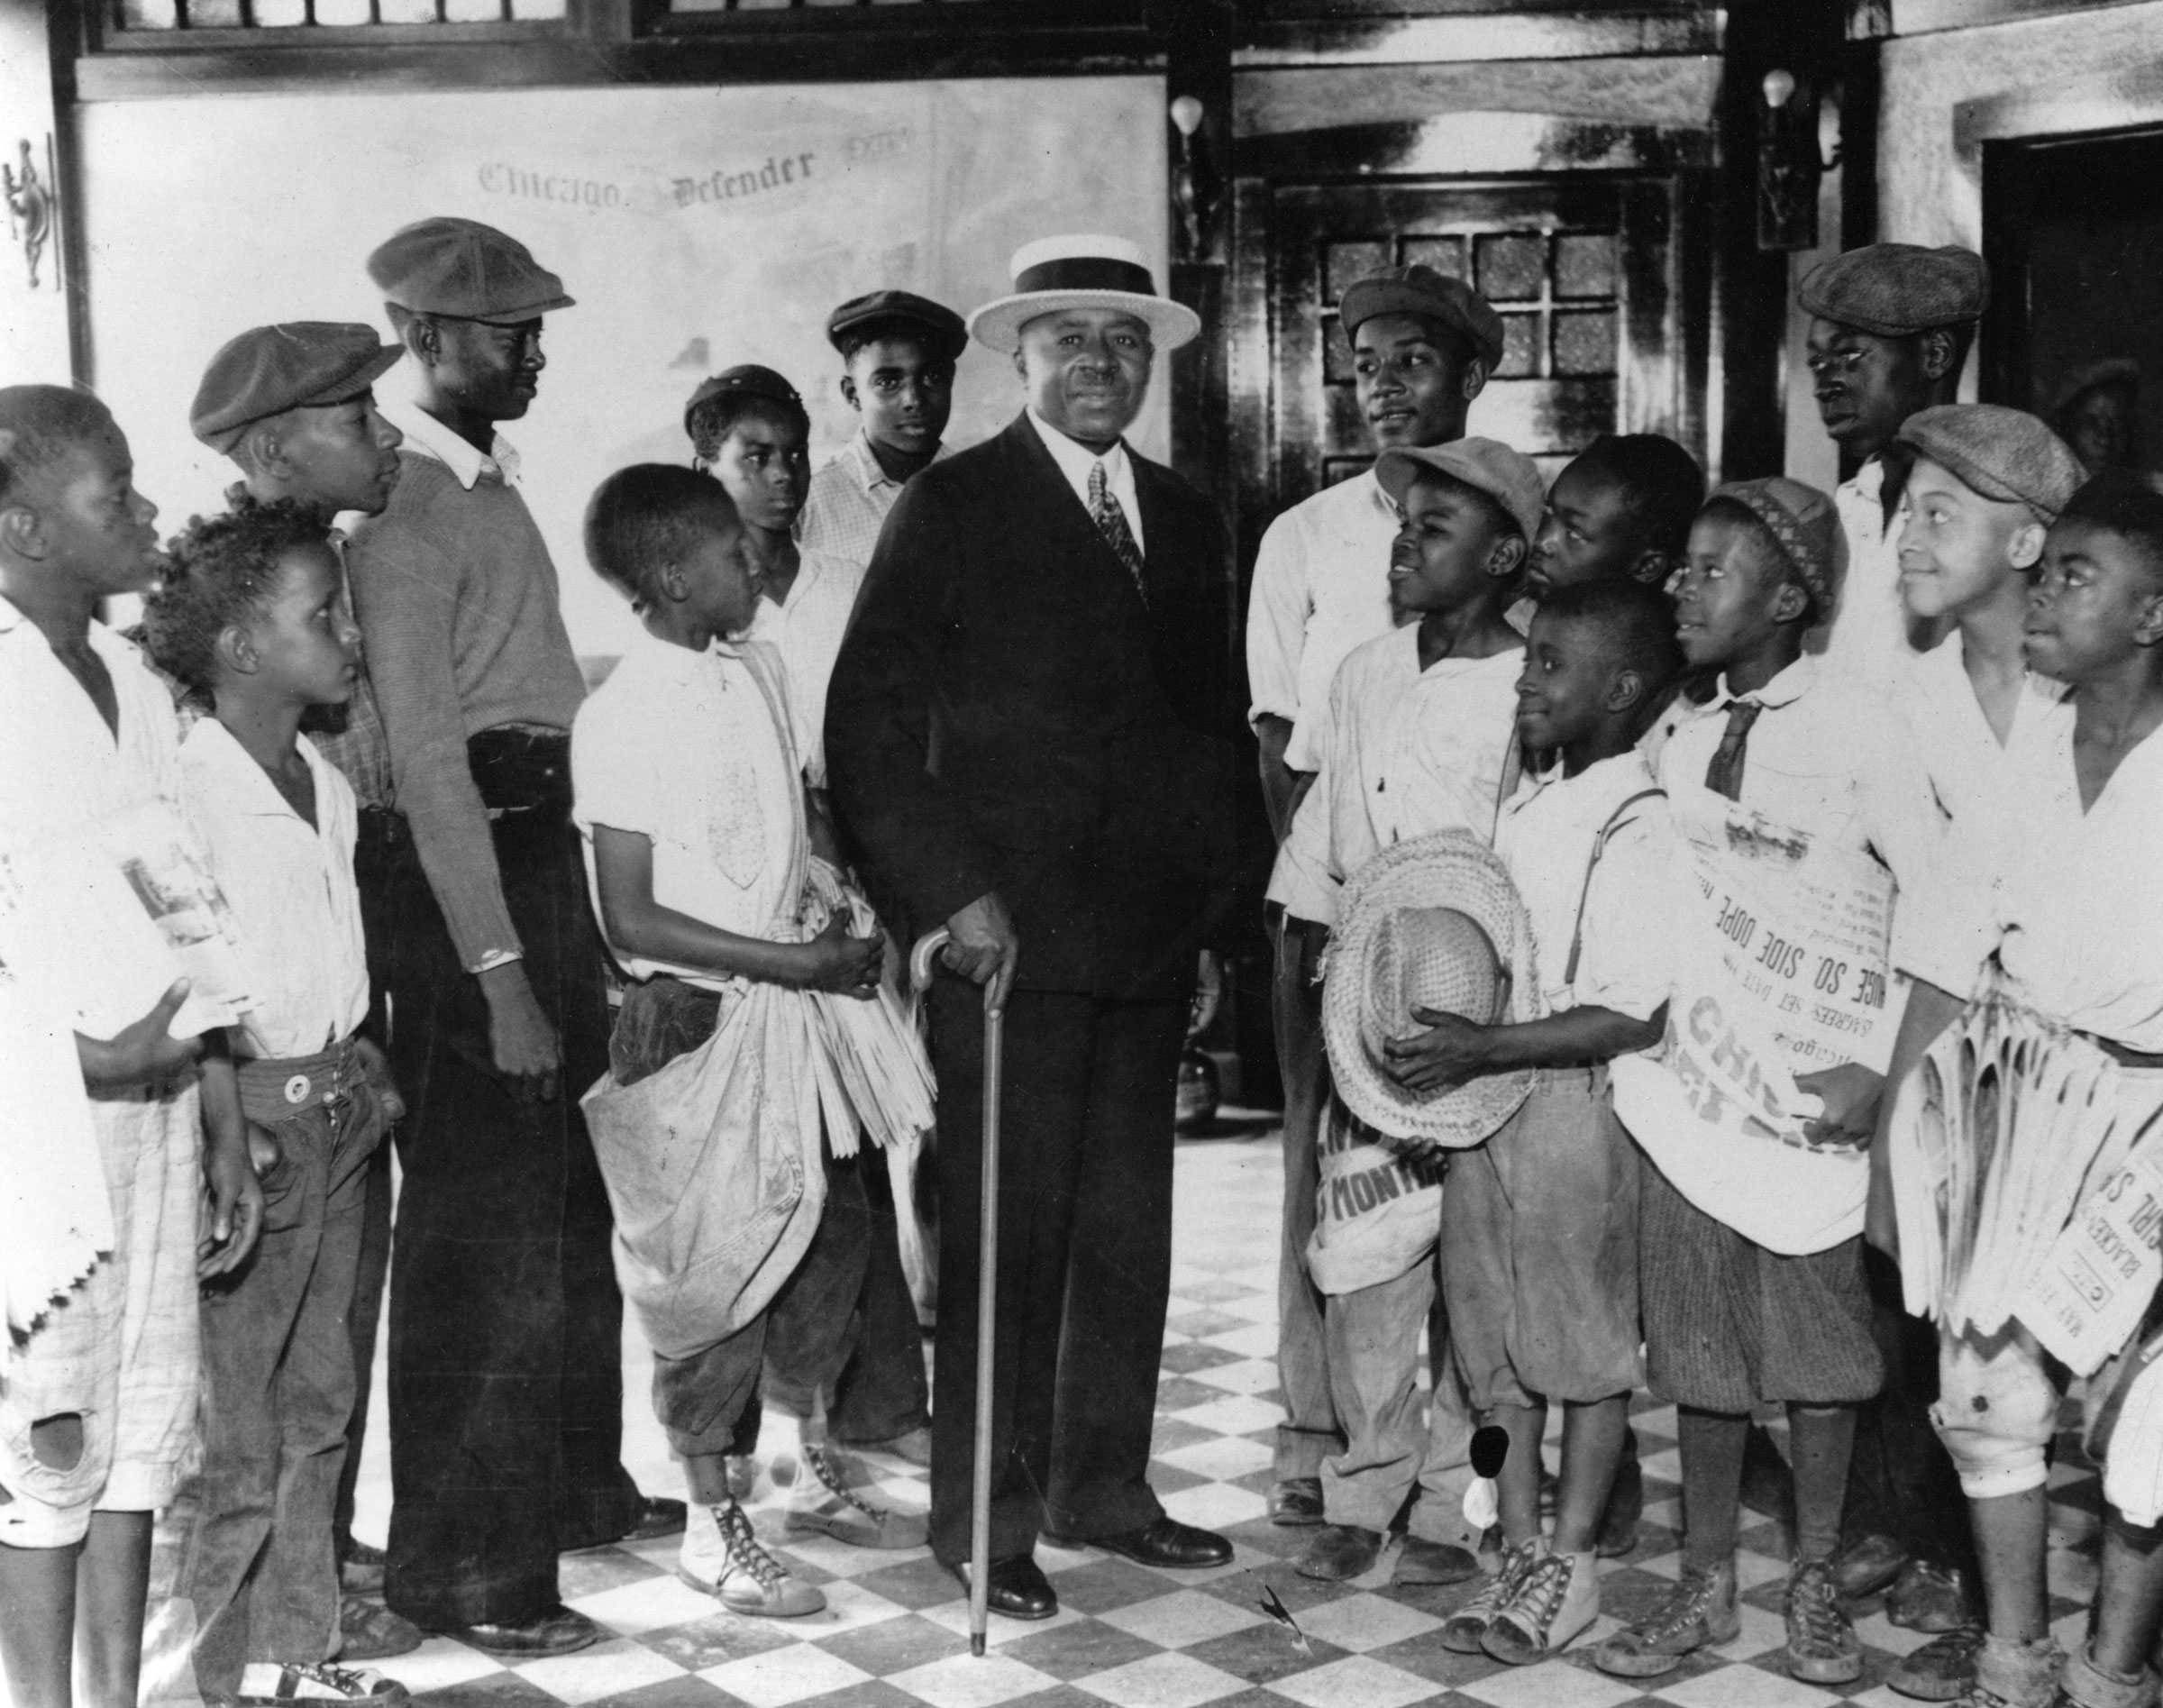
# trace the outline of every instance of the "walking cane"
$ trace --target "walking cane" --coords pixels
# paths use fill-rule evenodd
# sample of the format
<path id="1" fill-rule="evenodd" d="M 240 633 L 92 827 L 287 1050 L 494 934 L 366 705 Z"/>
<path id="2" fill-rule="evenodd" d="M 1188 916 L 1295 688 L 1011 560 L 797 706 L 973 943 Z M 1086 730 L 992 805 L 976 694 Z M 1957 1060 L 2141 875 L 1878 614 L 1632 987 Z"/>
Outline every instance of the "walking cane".
<path id="1" fill-rule="evenodd" d="M 970 1629 L 972 1656 L 985 1655 L 989 1615 L 990 1538 L 998 1220 L 999 1120 L 1002 1082 L 1003 1015 L 990 1007 L 990 989 L 987 985 L 983 1046 L 981 1163 L 975 1411 L 971 1521 Z M 911 988 L 919 994 L 928 991 L 933 978 L 933 957 L 951 938 L 944 927 L 925 935 L 913 947 L 909 967 Z"/>

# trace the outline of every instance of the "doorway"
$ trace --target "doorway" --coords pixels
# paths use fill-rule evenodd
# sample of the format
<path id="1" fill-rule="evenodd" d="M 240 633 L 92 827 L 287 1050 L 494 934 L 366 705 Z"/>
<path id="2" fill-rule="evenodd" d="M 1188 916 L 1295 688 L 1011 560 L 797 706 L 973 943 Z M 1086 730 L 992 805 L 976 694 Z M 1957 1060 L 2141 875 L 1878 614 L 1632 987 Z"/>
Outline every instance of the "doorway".
<path id="1" fill-rule="evenodd" d="M 2034 411 L 2072 438 L 2070 412 L 2094 434 L 2099 410 L 2125 416 L 2127 429 L 2117 437 L 2125 464 L 2152 470 L 2163 455 L 2163 324 L 2154 313 L 2155 281 L 2163 275 L 2163 125 L 2102 134 L 1991 142 L 1983 150 L 1984 252 L 1991 272 L 1991 301 L 1983 324 L 1980 386 L 1984 398 Z M 2098 451 L 2112 440 L 2084 435 L 2084 443 Z"/>

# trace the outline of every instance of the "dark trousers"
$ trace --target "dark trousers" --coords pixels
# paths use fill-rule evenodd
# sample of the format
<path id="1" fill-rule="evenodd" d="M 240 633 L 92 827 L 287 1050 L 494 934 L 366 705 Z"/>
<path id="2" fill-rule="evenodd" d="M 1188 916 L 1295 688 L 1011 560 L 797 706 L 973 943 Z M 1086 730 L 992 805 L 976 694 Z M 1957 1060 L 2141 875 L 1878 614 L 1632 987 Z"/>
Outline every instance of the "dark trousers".
<path id="1" fill-rule="evenodd" d="M 386 1601 L 424 1628 L 529 1621 L 558 1601 L 557 1553 L 620 1538 L 634 1522 L 639 1493 L 621 1467 L 621 1306 L 610 1252 L 611 1213 L 577 1097 L 605 1072 L 609 1024 L 598 945 L 566 800 L 547 799 L 492 823 L 506 897 L 535 996 L 558 1029 L 562 1058 L 560 1095 L 550 1104 L 522 1104 L 492 1071 L 485 999 L 458 959 L 417 858 L 407 849 L 394 877 L 395 944 L 382 977 L 396 1007 L 394 1068 L 410 1109 L 397 1137 L 404 1182 L 391 1267 L 390 1353 L 393 1497 Z M 505 804 L 476 764 L 485 799 Z"/>
<path id="2" fill-rule="evenodd" d="M 278 1136 L 282 1159 L 266 1181 L 262 1238 L 242 1270 L 205 1287 L 201 1308 L 204 1361 L 203 1462 L 186 1495 L 166 1517 L 186 1533 L 176 1593 L 194 1603 L 196 1680 L 205 1694 L 232 1695 L 250 1661 L 310 1663 L 326 1658 L 334 1645 L 340 1600 L 331 1523 L 353 1388 L 347 1314 L 359 1248 L 366 1165 L 382 1137 L 381 1110 L 373 1086 L 356 1081 L 335 1105 L 313 1104 L 276 1119 L 276 1105 L 247 1110 Z M 276 1080 L 291 1063 L 249 1064 L 255 1078 Z"/>
<path id="3" fill-rule="evenodd" d="M 1915 1555 L 1939 1566 L 1976 1569 L 1967 1506 L 1949 1457 L 1930 1421 L 1930 1410 L 1938 1399 L 1938 1331 L 1934 1323 L 1907 1315 L 1897 1265 L 1873 1248 L 1865 1247 L 1865 1269 L 1871 1299 L 1871 1328 L 1885 1364 L 1885 1384 L 1878 1396 L 1862 1406 L 1847 1485 L 1842 1530 L 1848 1543 L 1876 1532 L 1892 1536 Z"/>
<path id="4" fill-rule="evenodd" d="M 826 1199 L 818 1228 L 795 1270 L 758 1318 L 721 1340 L 680 1359 L 655 1354 L 652 1392 L 655 1411 L 677 1453 L 689 1458 L 754 1452 L 762 1421 L 761 1370 L 780 1367 L 799 1374 L 811 1392 L 833 1384 L 856 1347 L 872 1229 L 865 1197 L 866 1153 L 837 1160 L 828 1147 L 824 1152 Z M 619 1085 L 634 1085 L 712 1037 L 721 1004 L 718 994 L 665 974 L 634 984 L 626 993 L 610 1040 L 609 1070 Z"/>
<path id="5" fill-rule="evenodd" d="M 835 1441 L 854 1445 L 879 1444 L 926 1425 L 929 1420 L 928 1386 L 922 1353 L 922 1335 L 901 1262 L 896 1215 L 883 1155 L 868 1148 L 843 1165 L 849 1179 L 850 1201 L 838 1201 L 830 1187 L 826 1215 L 856 1223 L 855 1239 L 863 1261 L 861 1288 L 841 1309 L 852 1320 L 853 1349 L 838 1375 L 824 1378 L 769 1341 L 764 1393 L 781 1411 L 799 1419 L 810 1418 L 821 1391 L 827 1396 L 827 1434 Z"/>
<path id="6" fill-rule="evenodd" d="M 1076 995 L 1018 991 L 1006 1009 L 993 1410 L 991 1554 L 994 1559 L 1028 1553 L 1040 1530 L 1075 1539 L 1114 1534 L 1152 1522 L 1163 1511 L 1146 1478 L 1169 1282 L 1175 1074 L 1188 1010 L 1179 1002 L 1113 1002 Z M 942 1226 L 931 1493 L 932 1548 L 948 1565 L 969 1557 L 975 1394 L 981 1151 L 982 1008 L 978 988 L 945 977 L 932 991 L 933 1055 L 941 1090 L 938 1162 Z"/>
<path id="7" fill-rule="evenodd" d="M 347 1434 L 347 1450 L 336 1495 L 334 1538 L 341 1560 L 350 1547 L 357 1484 L 363 1453 L 377 1340 L 388 1272 L 393 1210 L 392 1146 L 382 1144 L 369 1157 L 361 1219 L 359 1258 L 348 1320 L 354 1367 L 355 1398 Z M 403 817 L 371 808 L 361 813 L 354 862 L 364 940 L 374 989 L 363 1032 L 388 1052 L 392 1048 L 392 1017 L 381 981 L 392 957 L 394 906 L 392 881 L 400 847 L 408 836 Z"/>

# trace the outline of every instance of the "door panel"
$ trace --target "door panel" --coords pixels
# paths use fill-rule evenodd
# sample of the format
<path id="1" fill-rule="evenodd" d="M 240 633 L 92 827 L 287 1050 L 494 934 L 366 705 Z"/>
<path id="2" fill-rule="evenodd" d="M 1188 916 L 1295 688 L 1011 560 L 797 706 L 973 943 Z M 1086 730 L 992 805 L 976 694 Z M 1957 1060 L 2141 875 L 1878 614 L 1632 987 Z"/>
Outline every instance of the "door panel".
<path id="1" fill-rule="evenodd" d="M 1505 352 L 1470 415 L 1472 431 L 1506 442 L 1531 455 L 1549 477 L 1594 436 L 1608 431 L 1666 431 L 1699 452 L 1682 322 L 1684 260 L 1676 215 L 1680 178 L 1582 173 L 1510 180 L 1273 186 L 1242 198 L 1243 215 L 1261 215 L 1266 230 L 1242 229 L 1237 244 L 1251 285 L 1264 280 L 1269 350 L 1267 405 L 1251 394 L 1235 402 L 1268 441 L 1265 456 L 1246 462 L 1242 534 L 1254 539 L 1270 516 L 1323 486 L 1363 470 L 1373 452 L 1354 395 L 1351 355 L 1336 309 L 1344 288 L 1381 266 L 1422 263 L 1475 285 L 1503 316 Z"/>

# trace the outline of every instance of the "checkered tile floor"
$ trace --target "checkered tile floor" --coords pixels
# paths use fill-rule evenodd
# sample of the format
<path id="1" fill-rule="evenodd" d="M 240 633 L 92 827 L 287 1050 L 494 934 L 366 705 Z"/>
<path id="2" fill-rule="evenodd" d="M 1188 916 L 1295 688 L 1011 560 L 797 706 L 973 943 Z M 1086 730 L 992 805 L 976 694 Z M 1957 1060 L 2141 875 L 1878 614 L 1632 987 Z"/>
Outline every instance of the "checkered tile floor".
<path id="1" fill-rule="evenodd" d="M 616 1636 L 586 1652 L 510 1668 L 444 1639 L 383 1667 L 424 1703 L 505 1708 L 606 1703 L 634 1708 L 1607 1708 L 1631 1702 L 1689 1708 L 1801 1708 L 1835 1702 L 1898 1703 L 1883 1681 L 1894 1659 L 1924 1639 L 1890 1625 L 1874 1605 L 1858 1621 L 1867 1667 L 1857 1685 L 1834 1690 L 1794 1683 L 1780 1667 L 1783 1537 L 1769 1521 L 1745 1530 L 1740 1576 L 1747 1604 L 1738 1641 L 1694 1659 L 1648 1694 L 1595 1671 L 1589 1657 L 1597 1639 L 1653 1603 L 1676 1575 L 1679 1494 L 1672 1411 L 1642 1402 L 1638 1417 L 1650 1504 L 1638 1551 L 1607 1569 L 1602 1621 L 1560 1658 L 1523 1670 L 1447 1652 L 1437 1639 L 1442 1618 L 1470 1589 L 1389 1591 L 1390 1553 L 1365 1579 L 1331 1587 L 1299 1578 L 1287 1563 L 1307 1532 L 1273 1528 L 1264 1517 L 1276 1407 L 1273 1358 L 1279 1166 L 1275 1133 L 1182 1143 L 1177 1165 L 1176 1263 L 1155 1435 L 1155 1485 L 1175 1517 L 1228 1533 L 1237 1546 L 1234 1563 L 1211 1573 L 1159 1573 L 1104 1554 L 1038 1548 L 1063 1605 L 1054 1621 L 1027 1624 L 993 1618 L 987 1658 L 969 1657 L 963 1592 L 925 1553 L 872 1554 L 821 1540 L 775 1548 L 829 1598 L 825 1614 L 790 1622 L 737 1618 L 673 1578 L 675 1540 L 565 1556 L 563 1594 Z M 2062 1638 L 2071 1639 L 2094 1585 L 2096 1527 L 2094 1476 L 2062 1465 L 2056 1474 L 2052 1571 Z M 643 1348 L 626 1350 L 626 1459 L 649 1492 L 679 1493 L 657 1429 L 643 1409 L 647 1376 Z M 360 1530 L 379 1539 L 384 1497 L 379 1427 L 371 1443 Z M 762 1537 L 780 1543 L 780 1497 L 762 1475 L 754 1514 Z M 1307 1635 L 1306 1652 L 1257 1605 L 1272 1587 Z M 922 1484 L 898 1472 L 885 1493 L 921 1503 Z M 786 1452 L 787 1424 L 766 1445 Z"/>

